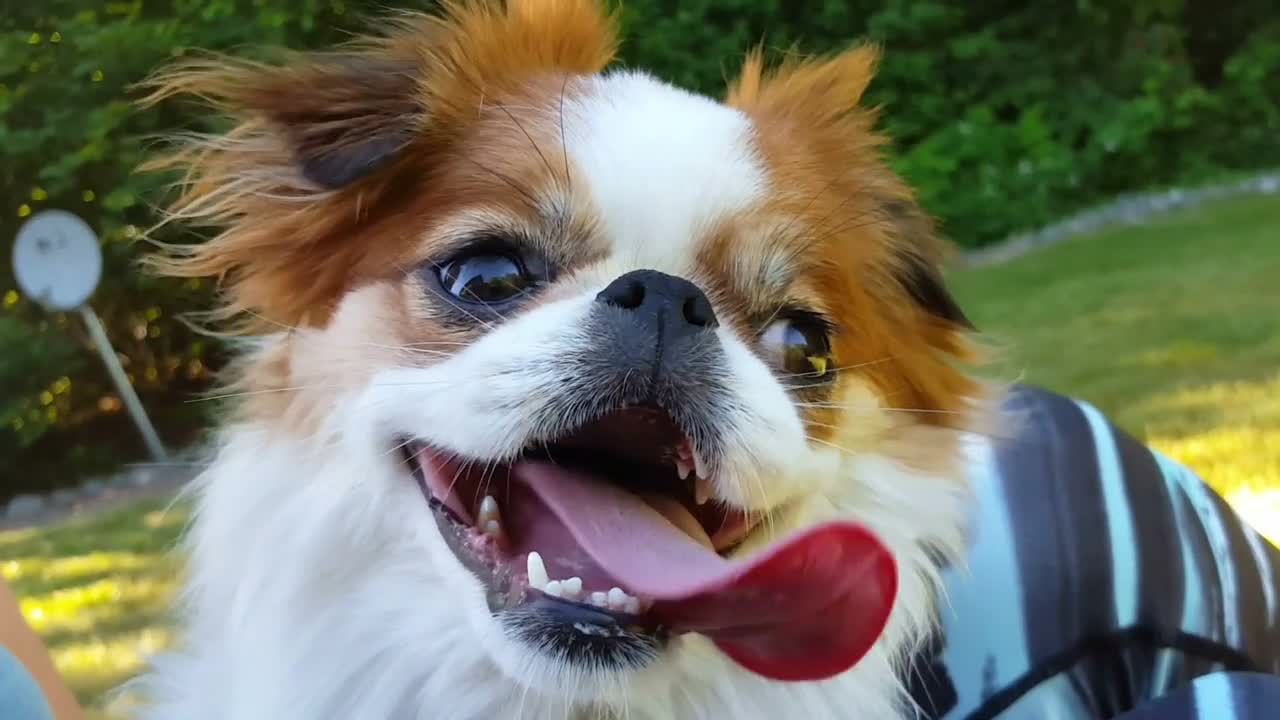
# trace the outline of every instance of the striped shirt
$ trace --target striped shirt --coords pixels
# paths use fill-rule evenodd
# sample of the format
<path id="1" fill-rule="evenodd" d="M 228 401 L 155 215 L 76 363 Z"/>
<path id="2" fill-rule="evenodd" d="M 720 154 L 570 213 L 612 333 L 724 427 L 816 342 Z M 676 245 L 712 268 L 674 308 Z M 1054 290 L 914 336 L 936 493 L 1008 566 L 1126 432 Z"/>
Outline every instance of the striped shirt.
<path id="1" fill-rule="evenodd" d="M 978 499 L 966 568 L 947 569 L 941 633 L 910 670 L 908 681 L 923 720 L 1073 720 L 1086 718 L 1242 720 L 1280 715 L 1280 552 L 1253 530 L 1190 470 L 1153 451 L 1109 423 L 1093 406 L 1033 388 L 1017 387 L 1008 402 L 1019 429 L 1014 438 L 977 444 L 972 475 Z M 1166 696 L 1179 710 L 1165 708 L 1155 715 L 1124 715 Z M 1240 714 L 1269 692 L 1266 715 Z M 1220 671 L 1264 673 L 1225 677 Z"/>

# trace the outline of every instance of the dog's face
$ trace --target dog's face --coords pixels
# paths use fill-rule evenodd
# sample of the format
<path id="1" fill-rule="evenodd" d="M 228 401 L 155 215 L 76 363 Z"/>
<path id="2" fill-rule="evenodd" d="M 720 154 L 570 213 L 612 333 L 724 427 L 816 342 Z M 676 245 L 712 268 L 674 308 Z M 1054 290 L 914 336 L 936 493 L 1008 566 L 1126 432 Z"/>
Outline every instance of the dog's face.
<path id="1" fill-rule="evenodd" d="M 876 154 L 880 142 L 856 104 L 871 76 L 874 54 L 865 49 L 767 72 L 753 55 L 723 103 L 684 92 L 639 73 L 601 72 L 614 50 L 613 27 L 592 1 L 529 2 L 455 9 L 447 19 L 412 19 L 379 41 L 335 55 L 296 59 L 284 66 L 195 66 L 168 77 L 162 94 L 186 89 L 219 101 L 241 124 L 177 158 L 193 172 L 176 217 L 223 225 L 224 233 L 166 265 L 176 273 L 223 276 L 233 313 L 247 311 L 275 336 L 246 366 L 244 420 L 294 442 L 314 441 L 363 475 L 343 491 L 360 497 L 367 538 L 420 549 L 445 586 L 419 588 L 420 593 L 449 593 L 491 659 L 520 682 L 564 687 L 570 678 L 585 695 L 680 652 L 686 632 L 705 635 L 745 666 L 773 677 L 815 678 L 845 669 L 876 639 L 893 598 L 893 556 L 938 528 L 909 532 L 911 507 L 933 503 L 926 485 L 877 489 L 857 468 L 906 467 L 900 477 L 947 476 L 957 452 L 955 433 L 968 425 L 978 386 L 953 365 L 967 355 L 964 319 L 939 280 L 939 252 L 928 221 Z M 777 545 L 827 520 L 855 520 L 889 536 L 881 540 L 846 524 Z M 820 612 L 868 616 L 843 629 Z M 374 562 L 361 570 L 368 578 L 399 571 Z M 797 655 L 820 659 L 796 672 Z"/>

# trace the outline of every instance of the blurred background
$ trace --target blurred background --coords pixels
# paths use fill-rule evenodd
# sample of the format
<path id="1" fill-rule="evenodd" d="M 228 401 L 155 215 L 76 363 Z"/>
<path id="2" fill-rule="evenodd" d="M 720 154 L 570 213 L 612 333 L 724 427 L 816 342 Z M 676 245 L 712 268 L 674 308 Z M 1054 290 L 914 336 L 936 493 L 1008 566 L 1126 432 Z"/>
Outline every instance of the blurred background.
<path id="1" fill-rule="evenodd" d="M 1275 0 L 1064 0 L 1057 2 L 934 0 L 627 0 L 622 60 L 690 88 L 718 95 L 746 48 L 763 39 L 770 48 L 823 52 L 862 38 L 882 43 L 886 58 L 869 94 L 893 140 L 892 161 L 964 253 L 950 279 L 973 319 L 1002 347 L 997 372 L 1091 400 L 1131 432 L 1196 469 L 1272 539 L 1280 539 L 1280 9 Z M 178 104 L 139 112 L 131 85 L 191 48 L 227 50 L 254 57 L 264 46 L 321 47 L 368 28 L 385 7 L 427 8 L 431 4 L 346 0 L 0 0 L 0 340 L 0 569 L 22 598 L 24 613 L 51 646 L 58 665 L 97 715 L 107 711 L 103 692 L 136 671 L 144 655 L 171 642 L 163 614 L 179 569 L 168 552 L 187 517 L 170 495 L 194 470 L 183 451 L 198 446 L 221 404 L 197 400 L 227 357 L 223 342 L 191 331 L 180 316 L 207 307 L 214 288 L 206 281 L 159 281 L 136 272 L 140 233 L 154 221 L 168 178 L 134 173 L 156 134 L 209 126 L 207 119 Z M 153 464 L 77 313 L 47 313 L 20 292 L 8 260 L 18 228 L 33 213 L 52 208 L 71 209 L 99 233 L 105 272 L 91 305 L 102 318 L 122 365 L 175 459 Z M 168 229 L 155 239 L 191 241 Z"/>

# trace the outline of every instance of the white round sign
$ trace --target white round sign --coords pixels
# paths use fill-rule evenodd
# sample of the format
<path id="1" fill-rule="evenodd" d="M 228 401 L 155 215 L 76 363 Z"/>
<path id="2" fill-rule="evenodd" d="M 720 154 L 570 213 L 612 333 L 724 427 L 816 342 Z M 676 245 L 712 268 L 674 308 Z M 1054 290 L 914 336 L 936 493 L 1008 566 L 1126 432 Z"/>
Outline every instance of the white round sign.
<path id="1" fill-rule="evenodd" d="M 101 277 L 102 257 L 96 234 L 84 220 L 65 210 L 47 210 L 33 215 L 19 230 L 13 249 L 13 269 L 18 285 L 27 296 L 52 310 L 67 311 L 82 307 L 93 293 Z"/>

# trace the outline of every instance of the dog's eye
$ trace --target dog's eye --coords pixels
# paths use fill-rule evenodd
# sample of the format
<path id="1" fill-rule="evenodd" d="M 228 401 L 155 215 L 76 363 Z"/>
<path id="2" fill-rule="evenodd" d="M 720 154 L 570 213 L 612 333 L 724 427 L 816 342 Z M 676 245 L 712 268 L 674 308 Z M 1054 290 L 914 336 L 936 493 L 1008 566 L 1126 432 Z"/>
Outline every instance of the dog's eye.
<path id="1" fill-rule="evenodd" d="M 831 352 L 828 327 L 820 319 L 805 317 L 790 317 L 776 320 L 766 328 L 760 338 L 761 346 L 779 369 L 792 379 L 810 382 L 826 381 L 834 370 L 831 363 Z"/>
<path id="2" fill-rule="evenodd" d="M 534 279 L 519 260 L 508 254 L 485 252 L 457 257 L 440 266 L 440 280 L 445 290 L 451 295 L 464 301 L 488 304 L 502 303 L 517 297 L 528 291 L 534 284 Z"/>

